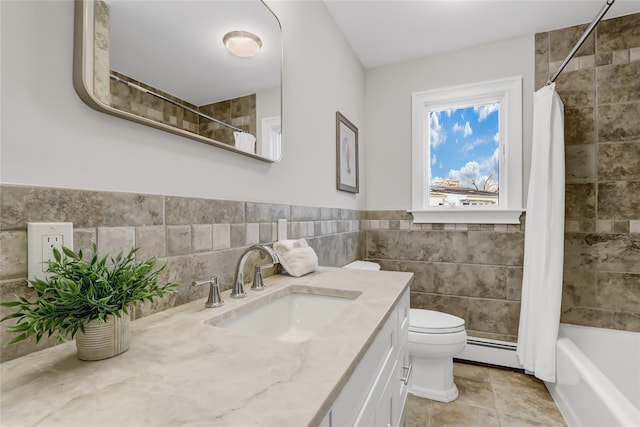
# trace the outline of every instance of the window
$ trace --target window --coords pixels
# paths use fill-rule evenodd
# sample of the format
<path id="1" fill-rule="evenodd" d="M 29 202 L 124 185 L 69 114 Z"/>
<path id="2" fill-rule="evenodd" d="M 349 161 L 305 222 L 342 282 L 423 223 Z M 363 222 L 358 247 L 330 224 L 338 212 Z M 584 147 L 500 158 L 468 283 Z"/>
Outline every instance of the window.
<path id="1" fill-rule="evenodd" d="M 519 223 L 522 206 L 522 83 L 521 76 L 493 81 L 414 93 L 412 97 L 412 211 L 414 222 L 449 223 Z"/>

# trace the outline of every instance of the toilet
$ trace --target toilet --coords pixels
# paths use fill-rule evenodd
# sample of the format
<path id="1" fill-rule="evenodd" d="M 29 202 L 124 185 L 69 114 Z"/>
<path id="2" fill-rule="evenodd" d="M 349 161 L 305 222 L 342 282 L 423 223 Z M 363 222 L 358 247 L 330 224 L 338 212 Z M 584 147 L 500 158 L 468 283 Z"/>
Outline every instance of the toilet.
<path id="1" fill-rule="evenodd" d="M 416 396 L 448 403 L 458 398 L 458 391 L 453 378 L 453 357 L 462 352 L 465 348 L 467 337 L 464 319 L 437 311 L 418 309 L 410 309 L 409 334 L 409 354 L 412 371 L 409 392 Z M 367 270 L 379 270 L 380 266 L 376 263 L 363 261 L 354 261 L 343 268 Z"/>
<path id="2" fill-rule="evenodd" d="M 409 333 L 409 356 L 413 367 L 412 380 L 409 391 L 416 396 L 444 402 L 450 402 L 458 398 L 458 390 L 453 379 L 453 357 L 464 350 L 467 338 L 464 320 L 458 317 L 437 311 L 418 309 L 410 309 Z"/>

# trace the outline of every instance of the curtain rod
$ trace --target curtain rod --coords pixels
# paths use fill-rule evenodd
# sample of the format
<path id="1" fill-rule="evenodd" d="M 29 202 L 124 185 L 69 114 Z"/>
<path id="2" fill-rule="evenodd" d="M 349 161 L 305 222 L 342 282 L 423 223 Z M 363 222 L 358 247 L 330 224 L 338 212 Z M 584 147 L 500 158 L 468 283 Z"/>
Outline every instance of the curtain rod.
<path id="1" fill-rule="evenodd" d="M 615 0 L 607 0 L 605 4 L 589 26 L 585 31 L 581 37 L 567 56 L 553 76 L 547 81 L 546 85 L 549 85 L 554 82 L 567 65 L 596 26 L 604 16 L 613 4 Z"/>
<path id="2" fill-rule="evenodd" d="M 183 104 L 168 98 L 136 84 L 123 79 L 113 74 L 110 74 L 110 78 L 148 94 L 152 95 L 172 104 L 182 108 L 195 114 L 199 116 L 207 119 L 237 131 L 241 132 L 246 133 L 247 131 L 237 127 L 231 125 L 218 119 L 214 118 L 189 107 Z"/>

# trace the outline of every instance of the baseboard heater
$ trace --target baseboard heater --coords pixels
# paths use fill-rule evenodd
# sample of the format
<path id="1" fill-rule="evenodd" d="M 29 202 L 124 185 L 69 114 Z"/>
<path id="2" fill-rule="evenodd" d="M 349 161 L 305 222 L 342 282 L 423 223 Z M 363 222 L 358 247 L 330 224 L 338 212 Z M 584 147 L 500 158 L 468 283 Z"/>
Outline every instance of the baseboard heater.
<path id="1" fill-rule="evenodd" d="M 524 368 L 519 362 L 516 353 L 517 346 L 516 343 L 483 338 L 472 337 L 468 337 L 466 346 L 462 353 L 458 354 L 455 359 L 465 360 L 470 361 L 518 369 Z"/>

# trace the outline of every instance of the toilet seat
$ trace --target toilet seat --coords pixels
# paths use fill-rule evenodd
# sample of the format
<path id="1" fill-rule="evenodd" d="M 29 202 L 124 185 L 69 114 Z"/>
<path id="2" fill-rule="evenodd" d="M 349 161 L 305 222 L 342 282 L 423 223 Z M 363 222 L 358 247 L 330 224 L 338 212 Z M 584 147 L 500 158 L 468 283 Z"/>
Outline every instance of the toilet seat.
<path id="1" fill-rule="evenodd" d="M 464 319 L 445 313 L 435 311 L 420 309 L 410 309 L 410 317 L 409 332 L 429 334 L 448 334 L 460 332 L 465 330 L 465 323 Z"/>

